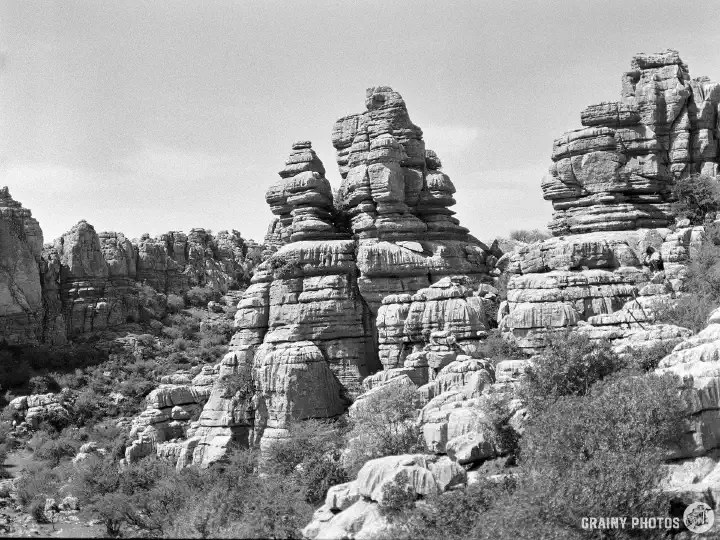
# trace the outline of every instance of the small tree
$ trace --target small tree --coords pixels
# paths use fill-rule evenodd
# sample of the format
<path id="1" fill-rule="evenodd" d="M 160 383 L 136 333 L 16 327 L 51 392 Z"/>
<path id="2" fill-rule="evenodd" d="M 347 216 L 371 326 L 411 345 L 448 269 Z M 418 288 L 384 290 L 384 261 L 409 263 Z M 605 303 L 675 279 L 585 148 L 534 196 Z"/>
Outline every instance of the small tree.
<path id="1" fill-rule="evenodd" d="M 695 174 L 682 178 L 676 179 L 671 191 L 674 201 L 670 207 L 677 218 L 688 218 L 693 226 L 703 224 L 708 214 L 714 215 L 720 208 L 720 189 L 716 178 L 700 174 Z"/>
<path id="2" fill-rule="evenodd" d="M 537 228 L 532 230 L 523 230 L 525 229 L 511 231 L 510 235 L 510 239 L 515 241 L 527 243 L 531 243 L 543 241 L 552 237 L 548 231 L 541 230 Z"/>
<path id="3" fill-rule="evenodd" d="M 706 326 L 709 313 L 720 305 L 720 247 L 714 243 L 719 240 L 715 227 L 706 227 L 706 234 L 712 241 L 704 242 L 700 250 L 696 253 L 687 269 L 687 275 L 684 285 L 687 293 L 674 300 L 669 301 L 655 310 L 655 317 L 657 322 L 663 322 L 685 327 L 697 332 Z"/>
<path id="4" fill-rule="evenodd" d="M 665 474 L 662 467 L 671 449 L 684 434 L 684 405 L 678 390 L 680 382 L 676 377 L 649 375 L 628 377 L 626 373 L 618 373 L 595 385 L 587 396 L 563 396 L 530 420 L 521 444 L 523 474 L 521 488 L 514 499 L 526 501 L 537 509 L 539 519 L 555 524 L 559 528 L 580 529 L 581 517 L 594 516 L 668 516 L 669 496 L 658 487 Z"/>
<path id="5" fill-rule="evenodd" d="M 346 482 L 350 480 L 340 460 L 342 449 L 343 439 L 341 426 L 336 423 L 314 420 L 304 420 L 291 425 L 288 438 L 281 442 L 272 446 L 269 452 L 269 457 L 266 461 L 271 470 L 276 474 L 295 477 L 303 490 L 306 503 L 317 504 L 323 500 L 330 486 Z"/>
<path id="6" fill-rule="evenodd" d="M 344 459 L 345 466 L 352 478 L 364 464 L 371 459 L 392 455 L 424 451 L 421 429 L 416 421 L 418 410 L 418 396 L 415 388 L 391 385 L 381 388 L 375 393 L 364 399 L 361 405 L 353 413 L 350 419 L 350 430 L 347 437 L 347 449 Z"/>
<path id="7" fill-rule="evenodd" d="M 587 394 L 593 384 L 624 366 L 607 342 L 594 343 L 587 335 L 569 331 L 561 334 L 551 335 L 546 339 L 546 347 L 543 352 L 525 372 L 521 392 L 527 403 L 531 413 L 536 414 L 559 398 L 566 396 L 581 396 Z"/>

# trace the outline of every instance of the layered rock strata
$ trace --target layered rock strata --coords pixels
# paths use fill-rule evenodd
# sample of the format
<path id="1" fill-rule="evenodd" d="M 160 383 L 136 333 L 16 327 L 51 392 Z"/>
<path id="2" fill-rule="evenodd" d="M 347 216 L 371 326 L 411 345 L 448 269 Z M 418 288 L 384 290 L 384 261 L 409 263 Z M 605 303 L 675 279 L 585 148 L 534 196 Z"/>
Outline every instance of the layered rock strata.
<path id="1" fill-rule="evenodd" d="M 379 368 L 373 340 L 373 326 L 370 313 L 358 291 L 354 241 L 335 225 L 332 209 L 332 192 L 321 162 L 307 142 L 295 143 L 279 181 L 268 189 L 266 200 L 287 233 L 275 254 L 257 268 L 251 284 L 238 305 L 236 316 L 236 333 L 231 342 L 231 351 L 221 363 L 221 378 L 251 367 L 256 391 L 252 401 L 252 413 L 240 415 L 218 415 L 215 411 L 248 407 L 248 402 L 231 404 L 232 397 L 217 391 L 217 401 L 211 398 L 204 410 L 190 445 L 195 446 L 194 461 L 205 464 L 214 461 L 220 453 L 212 449 L 227 446 L 226 441 L 257 443 L 263 448 L 286 436 L 290 420 L 309 418 L 327 418 L 340 415 L 349 403 L 345 390 Z"/>
<path id="2" fill-rule="evenodd" d="M 514 336 L 521 347 L 531 350 L 542 348 L 547 333 L 575 326 L 595 337 L 616 340 L 618 346 L 649 346 L 660 340 L 680 340 L 688 333 L 674 326 L 653 325 L 653 307 L 682 291 L 686 264 L 703 241 L 703 227 L 672 226 L 669 201 L 673 179 L 696 172 L 717 173 L 717 107 L 720 102 L 720 87 L 705 78 L 691 80 L 687 68 L 674 50 L 656 54 L 637 54 L 632 61 L 632 71 L 623 75 L 622 101 L 589 106 L 581 114 L 583 129 L 567 133 L 554 142 L 550 174 L 542 180 L 544 198 L 552 201 L 555 212 L 549 227 L 556 238 L 520 248 L 504 261 L 508 271 L 507 302 L 501 306 L 498 316 L 503 328 Z M 648 247 L 661 254 L 665 271 L 655 273 L 643 264 Z"/>
<path id="3" fill-rule="evenodd" d="M 375 315 L 384 297 L 390 294 L 404 293 L 413 294 L 447 275 L 462 275 L 480 282 L 485 279 L 496 261 L 489 248 L 470 236 L 467 229 L 461 226 L 450 207 L 455 204 L 455 187 L 449 177 L 440 171 L 441 163 L 435 152 L 426 149 L 421 129 L 412 123 L 402 97 L 390 88 L 381 86 L 368 89 L 366 95 L 366 112 L 342 117 L 335 124 L 332 137 L 343 182 L 338 193 L 337 204 L 347 214 L 350 229 L 357 240 L 357 264 L 361 274 L 358 284 L 361 293 Z"/>
<path id="4" fill-rule="evenodd" d="M 499 399 L 507 400 L 511 426 L 522 433 L 525 413 L 520 401 L 513 398 L 515 388 L 529 361 L 517 360 L 500 361 L 494 370 L 489 362 L 464 355 L 453 356 L 439 371 L 431 367 L 427 358 L 421 359 L 421 353 L 413 353 L 402 368 L 390 368 L 366 379 L 363 384 L 370 390 L 358 398 L 349 411 L 351 417 L 364 407 L 366 401 L 374 399 L 378 393 L 391 393 L 402 387 L 415 389 L 421 401 L 426 400 L 417 420 L 422 429 L 428 454 L 390 456 L 368 461 L 358 473 L 356 480 L 331 487 L 328 491 L 325 502 L 315 513 L 311 522 L 303 530 L 303 536 L 310 539 L 329 538 L 370 538 L 382 535 L 391 526 L 379 508 L 386 495 L 384 488 L 394 482 L 400 482 L 408 494 L 417 498 L 440 494 L 456 486 L 464 486 L 478 480 L 478 465 L 501 454 L 494 428 L 487 412 L 492 403 Z M 452 341 L 453 334 L 438 331 L 435 336 L 437 340 Z M 432 353 L 429 349 L 424 353 L 426 357 Z M 433 397 L 427 402 L 428 391 Z"/>
<path id="5" fill-rule="evenodd" d="M 655 54 L 639 54 L 633 57 L 630 71 L 622 74 L 622 100 L 588 106 L 581 114 L 582 129 L 566 133 L 554 142 L 550 172 L 542 182 L 544 198 L 552 201 L 555 213 L 549 227 L 555 234 L 562 234 L 664 227 L 673 221 L 668 203 L 670 187 L 674 177 L 696 172 L 716 176 L 718 163 L 718 140 L 717 109 L 720 102 L 720 86 L 706 77 L 691 79 L 687 65 L 682 62 L 677 51 L 668 50 Z"/>
<path id="6" fill-rule="evenodd" d="M 335 200 L 323 165 L 307 140 L 295 143 L 277 182 L 267 190 L 266 199 L 275 217 L 266 237 L 268 259 L 256 269 L 252 282 L 239 303 L 231 351 L 221 363 L 221 372 L 229 375 L 251 367 L 255 390 L 249 415 L 214 414 L 212 410 L 231 410 L 230 397 L 205 406 L 192 441 L 194 462 L 205 465 L 219 458 L 228 441 L 245 441 L 265 449 L 286 436 L 290 421 L 307 418 L 328 418 L 340 415 L 361 390 L 361 381 L 381 368 L 402 366 L 412 354 L 425 352 L 438 362 L 448 353 L 475 352 L 486 331 L 488 294 L 478 292 L 480 283 L 493 281 L 490 274 L 500 255 L 470 236 L 453 215 L 455 186 L 441 170 L 438 155 L 425 149 L 421 130 L 411 122 L 403 99 L 388 86 L 368 89 L 365 113 L 342 118 L 334 125 L 333 138 L 343 181 Z M 455 336 L 453 345 L 431 341 L 432 332 L 448 332 Z M 248 436 L 247 421 L 251 416 L 254 430 Z M 236 406 L 247 408 L 246 399 Z"/>
<path id="7" fill-rule="evenodd" d="M 129 435 L 132 441 L 125 451 L 125 462 L 132 462 L 151 453 L 178 458 L 181 453 L 181 445 L 174 443 L 179 439 L 185 439 L 193 421 L 197 418 L 210 397 L 213 384 L 217 378 L 218 370 L 211 366 L 204 366 L 200 372 L 194 377 L 178 375 L 168 378 L 145 398 L 146 408 L 141 414 L 133 419 Z"/>

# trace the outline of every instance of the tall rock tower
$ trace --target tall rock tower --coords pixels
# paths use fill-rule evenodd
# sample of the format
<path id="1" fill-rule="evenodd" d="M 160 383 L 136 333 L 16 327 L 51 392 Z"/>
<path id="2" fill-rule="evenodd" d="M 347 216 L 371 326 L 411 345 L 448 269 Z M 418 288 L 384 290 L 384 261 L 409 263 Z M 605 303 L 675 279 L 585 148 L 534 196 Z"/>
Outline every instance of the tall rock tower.
<path id="1" fill-rule="evenodd" d="M 444 350 L 449 347 L 430 342 L 435 332 L 450 336 L 456 353 L 474 354 L 487 331 L 486 307 L 478 292 L 479 285 L 490 280 L 498 255 L 469 234 L 453 215 L 455 189 L 435 153 L 425 149 L 421 129 L 412 123 L 402 97 L 387 86 L 367 89 L 364 112 L 339 119 L 332 130 L 342 182 L 335 199 L 321 161 L 307 141 L 296 142 L 279 178 L 267 191 L 266 200 L 276 218 L 269 230 L 269 258 L 256 269 L 252 282 L 239 303 L 231 351 L 220 364 L 218 381 L 180 456 L 179 465 L 192 461 L 204 465 L 221 458 L 230 443 L 257 444 L 264 450 L 287 435 L 291 420 L 333 417 L 344 412 L 365 378 L 385 368 L 401 367 L 408 356 L 429 346 Z M 250 368 L 255 389 L 251 399 L 228 395 L 222 379 Z"/>

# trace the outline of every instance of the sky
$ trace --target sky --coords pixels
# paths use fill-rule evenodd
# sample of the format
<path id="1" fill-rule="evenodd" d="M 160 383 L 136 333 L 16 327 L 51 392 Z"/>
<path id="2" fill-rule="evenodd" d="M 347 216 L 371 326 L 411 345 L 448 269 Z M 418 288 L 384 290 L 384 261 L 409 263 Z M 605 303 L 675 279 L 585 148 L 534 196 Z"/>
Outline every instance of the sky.
<path id="1" fill-rule="evenodd" d="M 456 187 L 457 217 L 476 237 L 488 242 L 515 229 L 545 227 L 551 216 L 551 203 L 543 200 L 540 183 L 549 166 L 553 139 L 580 126 L 580 111 L 589 104 L 620 99 L 620 78 L 635 53 L 677 48 L 693 75 L 720 79 L 720 48 L 712 46 L 720 21 L 720 11 L 715 1 L 514 1 L 374 1 L 302 1 L 123 0 L 118 2 L 1 0 L 0 5 L 0 182 L 39 219 L 47 243 L 84 218 L 99 230 L 121 231 L 130 237 L 198 227 L 240 230 L 245 237 L 261 241 L 272 216 L 264 199 L 265 190 L 276 181 L 294 140 L 311 140 L 335 188 L 341 183 L 330 138 L 334 121 L 345 114 L 364 111 L 365 88 L 387 84 L 404 96 L 412 121 L 423 129 L 427 148 L 436 150 Z"/>

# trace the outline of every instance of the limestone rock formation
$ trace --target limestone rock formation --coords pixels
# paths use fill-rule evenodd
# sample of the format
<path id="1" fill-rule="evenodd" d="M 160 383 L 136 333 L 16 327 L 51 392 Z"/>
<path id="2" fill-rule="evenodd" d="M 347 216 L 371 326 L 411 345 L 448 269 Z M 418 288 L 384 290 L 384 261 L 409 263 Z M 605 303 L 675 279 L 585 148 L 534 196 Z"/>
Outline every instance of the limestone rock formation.
<path id="1" fill-rule="evenodd" d="M 661 375 L 672 374 L 679 377 L 680 385 L 679 391 L 686 407 L 687 420 L 685 436 L 674 449 L 671 462 L 667 465 L 668 475 L 662 487 L 666 490 L 693 500 L 709 491 L 714 496 L 720 495 L 720 438 L 717 433 L 720 421 L 720 319 L 717 309 L 711 316 L 705 329 L 678 344 L 669 355 L 662 359 L 656 372 Z"/>
<path id="2" fill-rule="evenodd" d="M 12 198 L 7 187 L 3 187 L 0 191 L 0 341 L 13 345 L 39 342 L 43 335 L 43 299 L 40 269 L 43 238 L 38 222 L 33 218 L 31 212 Z"/>
<path id="3" fill-rule="evenodd" d="M 390 367 L 364 380 L 363 384 L 368 391 L 356 399 L 349 412 L 351 417 L 378 393 L 403 387 L 415 388 L 420 400 L 426 403 L 416 419 L 422 430 L 428 454 L 390 456 L 368 461 L 362 468 L 354 481 L 329 488 L 324 506 L 315 512 L 313 519 L 303 530 L 303 536 L 310 539 L 331 538 L 373 538 L 387 531 L 390 524 L 378 508 L 385 496 L 384 487 L 399 480 L 408 493 L 418 496 L 437 495 L 455 486 L 465 485 L 477 480 L 479 467 L 483 462 L 501 455 L 504 450 L 497 445 L 498 437 L 488 413 L 492 400 L 508 400 L 510 424 L 521 433 L 525 415 L 521 401 L 513 398 L 521 374 L 528 364 L 528 360 L 499 361 L 496 371 L 488 361 L 459 354 L 448 346 L 454 336 L 449 332 L 434 332 L 435 342 L 443 341 L 448 349 L 440 353 L 430 345 L 425 351 L 409 355 L 401 367 Z M 496 381 L 496 372 L 502 380 Z"/>
<path id="4" fill-rule="evenodd" d="M 125 461 L 132 462 L 152 453 L 178 458 L 180 454 L 180 446 L 166 443 L 185 438 L 192 420 L 197 417 L 210 396 L 213 384 L 217 376 L 217 369 L 211 366 L 205 366 L 191 381 L 187 374 L 176 374 L 151 392 L 145 399 L 146 409 L 138 416 L 133 419 L 130 431 L 131 444 L 125 450 Z"/>
<path id="5" fill-rule="evenodd" d="M 368 89 L 366 95 L 366 112 L 339 118 L 333 129 L 333 144 L 337 151 L 337 160 L 343 181 L 338 194 L 338 205 L 348 215 L 350 228 L 357 241 L 357 264 L 361 274 L 358 284 L 361 294 L 375 315 L 383 299 L 387 294 L 414 293 L 447 275 L 463 275 L 478 283 L 485 279 L 495 262 L 489 248 L 468 235 L 468 230 L 460 225 L 450 208 L 454 203 L 455 188 L 449 177 L 440 171 L 441 163 L 434 151 L 426 150 L 421 129 L 412 123 L 402 97 L 390 88 L 381 86 Z"/>
<path id="6" fill-rule="evenodd" d="M 38 287 L 44 309 L 39 312 L 39 340 L 52 344 L 77 335 L 119 326 L 130 320 L 142 320 L 163 315 L 164 294 L 182 295 L 194 286 L 205 286 L 222 293 L 249 281 L 251 270 L 261 257 L 261 250 L 256 244 L 247 244 L 237 231 L 220 231 L 215 237 L 203 229 L 193 229 L 189 235 L 172 231 L 153 239 L 148 235 L 132 241 L 119 232 L 97 232 L 93 226 L 82 220 L 61 237 L 44 247 L 39 264 Z M 151 287 L 150 297 L 140 290 L 141 286 Z"/>
<path id="7" fill-rule="evenodd" d="M 631 71 L 622 74 L 622 101 L 601 103 L 587 107 L 581 114 L 582 129 L 566 133 L 554 142 L 550 173 L 542 182 L 544 197 L 553 202 L 555 213 L 549 227 L 557 234 L 664 227 L 672 222 L 668 203 L 669 189 L 673 178 L 690 172 L 717 173 L 718 156 L 717 107 L 720 102 L 720 86 L 705 77 L 691 80 L 687 65 L 682 62 L 677 51 L 667 50 L 656 54 L 639 54 L 632 58 Z"/>
<path id="8" fill-rule="evenodd" d="M 677 375 L 682 381 L 682 394 L 688 408 L 687 412 L 690 423 L 686 439 L 677 450 L 674 458 L 689 458 L 707 454 L 720 448 L 720 437 L 717 429 L 720 424 L 720 355 L 720 324 L 712 323 L 700 332 L 677 345 L 670 354 L 661 361 L 657 370 L 659 374 L 670 373 Z"/>
<path id="9" fill-rule="evenodd" d="M 66 405 L 66 396 L 62 393 L 50 393 L 46 394 L 34 394 L 27 396 L 21 396 L 12 400 L 8 405 L 15 422 L 25 423 L 33 429 L 36 429 L 41 421 L 49 419 L 62 419 L 69 420 L 70 415 Z"/>
<path id="10" fill-rule="evenodd" d="M 452 344 L 458 352 L 473 355 L 487 334 L 488 323 L 485 306 L 488 301 L 481 296 L 481 292 L 470 287 L 465 277 L 447 277 L 441 279 L 429 287 L 420 290 L 415 294 L 392 294 L 384 297 L 377 316 L 378 342 L 380 359 L 385 369 L 400 367 L 409 354 L 421 351 L 431 340 L 434 332 L 446 332 L 454 338 Z"/>
<path id="11" fill-rule="evenodd" d="M 458 354 L 475 352 L 488 327 L 487 313 L 491 295 L 479 285 L 492 282 L 490 274 L 498 259 L 489 248 L 470 236 L 452 215 L 454 185 L 440 170 L 441 162 L 434 152 L 426 150 L 420 129 L 411 122 L 403 99 L 388 87 L 368 89 L 365 112 L 338 120 L 332 132 L 343 182 L 335 200 L 323 165 L 308 141 L 295 142 L 278 180 L 267 191 L 266 200 L 275 216 L 266 236 L 266 260 L 257 269 L 238 307 L 230 354 L 221 362 L 221 378 L 252 368 L 254 398 L 238 400 L 219 391 L 206 405 L 185 453 L 193 446 L 193 461 L 204 465 L 218 459 L 229 441 L 259 444 L 262 450 L 285 436 L 291 419 L 335 417 L 345 411 L 352 395 L 360 393 L 360 382 L 381 368 L 401 368 L 418 352 L 422 358 L 408 370 L 422 377 L 428 366 L 437 371 Z M 232 414 L 233 406 L 245 413 Z"/>
<path id="12" fill-rule="evenodd" d="M 720 87 L 706 78 L 692 79 L 676 50 L 653 54 L 638 54 L 632 60 L 631 71 L 623 75 L 622 101 L 589 106 L 581 114 L 583 129 L 567 133 L 554 142 L 550 172 L 542 181 L 544 198 L 552 201 L 555 212 L 549 227 L 556 238 L 520 248 L 508 259 L 507 303 L 502 305 L 498 316 L 504 329 L 513 334 L 520 346 L 530 350 L 542 347 L 544 334 L 576 325 L 596 339 L 605 338 L 644 347 L 660 340 L 681 340 L 688 333 L 673 326 L 653 327 L 653 306 L 682 290 L 686 262 L 702 241 L 704 229 L 681 224 L 671 230 L 670 188 L 675 178 L 695 172 L 717 173 L 717 107 L 720 102 Z M 648 247 L 663 255 L 664 272 L 657 273 L 642 265 Z"/>

